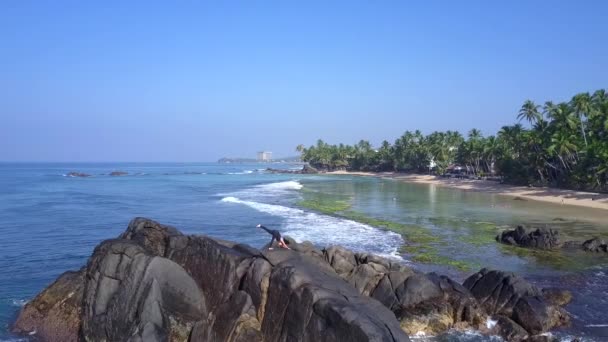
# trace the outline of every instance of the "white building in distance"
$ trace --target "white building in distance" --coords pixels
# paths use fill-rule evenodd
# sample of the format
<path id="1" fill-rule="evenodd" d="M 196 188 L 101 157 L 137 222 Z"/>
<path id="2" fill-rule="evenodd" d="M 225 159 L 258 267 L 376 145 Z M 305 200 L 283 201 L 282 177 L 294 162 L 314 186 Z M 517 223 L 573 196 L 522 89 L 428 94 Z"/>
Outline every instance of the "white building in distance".
<path id="1" fill-rule="evenodd" d="M 260 151 L 262 152 L 257 152 L 257 161 L 260 162 L 267 162 L 272 160 L 272 152 L 264 151 Z"/>

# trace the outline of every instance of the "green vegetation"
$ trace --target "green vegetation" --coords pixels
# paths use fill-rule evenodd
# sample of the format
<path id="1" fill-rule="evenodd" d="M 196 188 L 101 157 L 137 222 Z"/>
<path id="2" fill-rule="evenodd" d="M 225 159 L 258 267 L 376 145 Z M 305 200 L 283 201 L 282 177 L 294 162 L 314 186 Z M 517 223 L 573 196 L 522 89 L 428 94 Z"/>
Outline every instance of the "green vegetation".
<path id="1" fill-rule="evenodd" d="M 593 259 L 595 256 L 581 252 L 574 255 L 566 253 L 561 250 L 542 250 L 509 245 L 499 244 L 501 249 L 505 254 L 518 256 L 518 257 L 526 259 L 533 259 L 536 263 L 549 266 L 555 269 L 568 270 L 581 270 L 586 268 L 593 263 Z"/>
<path id="2" fill-rule="evenodd" d="M 416 262 L 433 264 L 444 265 L 454 267 L 462 271 L 469 271 L 475 268 L 479 268 L 471 264 L 464 261 L 455 260 L 450 258 L 439 255 L 434 252 L 427 252 L 425 253 L 421 252 L 414 256 L 412 260 Z"/>
<path id="3" fill-rule="evenodd" d="M 309 200 L 303 200 L 298 202 L 297 204 L 302 207 L 320 212 L 326 214 L 332 215 L 349 209 L 351 205 L 347 201 L 337 200 L 308 199 Z"/>
<path id="4" fill-rule="evenodd" d="M 401 234 L 408 243 L 401 247 L 400 251 L 412 255 L 414 261 L 422 263 L 428 263 L 444 265 L 454 267 L 464 271 L 468 271 L 472 269 L 472 265 L 466 262 L 455 260 L 439 255 L 437 247 L 447 243 L 435 235 L 434 235 L 427 229 L 421 226 L 413 224 L 406 224 L 370 217 L 362 213 L 350 210 L 350 203 L 348 202 L 331 196 L 327 197 L 315 196 L 315 199 L 307 199 L 297 202 L 299 206 L 310 209 L 329 215 L 352 220 L 358 222 L 382 229 L 389 230 Z"/>
<path id="5" fill-rule="evenodd" d="M 514 184 L 552 186 L 585 190 L 608 191 L 608 96 L 603 88 L 591 94 L 583 93 L 575 95 L 569 102 L 555 103 L 548 101 L 542 107 L 529 100 L 525 101 L 518 113 L 517 118 L 528 122 L 528 129 L 520 123 L 502 127 L 496 135 L 484 137 L 478 129 L 472 129 L 466 138 L 454 131 L 434 132 L 425 136 L 419 131 L 407 131 L 392 144 L 385 140 L 377 150 L 367 141 L 362 140 L 354 146 L 344 145 L 330 145 L 320 140 L 313 146 L 306 148 L 301 144 L 297 148 L 303 160 L 317 168 L 329 170 L 342 169 L 357 171 L 404 171 L 427 172 L 432 168 L 437 174 L 443 174 L 450 164 L 457 163 L 464 166 L 468 174 L 479 176 L 500 176 L 504 181 Z"/>

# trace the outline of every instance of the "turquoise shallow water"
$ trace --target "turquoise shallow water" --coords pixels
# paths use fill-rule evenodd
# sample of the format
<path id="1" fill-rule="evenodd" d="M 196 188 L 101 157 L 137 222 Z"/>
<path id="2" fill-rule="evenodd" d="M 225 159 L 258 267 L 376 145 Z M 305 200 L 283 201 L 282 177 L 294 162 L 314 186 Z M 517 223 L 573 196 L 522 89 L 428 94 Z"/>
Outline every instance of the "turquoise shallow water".
<path id="1" fill-rule="evenodd" d="M 575 291 L 575 302 L 568 308 L 576 317 L 574 327 L 557 333 L 584 335 L 590 340 L 602 341 L 608 314 L 604 312 L 608 279 L 605 259 L 574 255 L 561 256 L 560 263 L 545 256 L 518 255 L 492 243 L 479 244 L 476 238 L 494 235 L 497 226 L 523 223 L 548 224 L 577 239 L 594 234 L 605 235 L 608 230 L 601 212 L 517 201 L 507 198 L 369 178 L 264 174 L 262 170 L 269 166 L 261 164 L 114 164 L 0 164 L 0 340 L 16 339 L 8 333 L 8 326 L 22 305 L 64 271 L 81 267 L 99 241 L 119 235 L 134 216 L 144 216 L 175 226 L 187 233 L 202 234 L 247 243 L 259 248 L 271 238 L 254 228 L 255 224 L 264 223 L 300 240 L 310 240 L 320 246 L 339 244 L 356 250 L 367 251 L 408 262 L 411 256 L 400 254 L 399 249 L 405 241 L 400 235 L 348 220 L 320 214 L 298 207 L 298 201 L 313 196 L 340 197 L 352 205 L 352 209 L 373 217 L 418 225 L 441 238 L 438 250 L 442 255 L 474 264 L 516 271 L 541 285 L 561 285 Z M 423 270 L 437 270 L 461 279 L 468 273 L 437 265 L 412 264 Z M 475 334 L 462 335 L 448 334 L 439 340 L 484 340 Z M 84 172 L 93 175 L 86 178 L 68 177 L 70 171 Z M 108 176 L 114 170 L 127 171 L 128 175 L 120 177 Z M 297 168 L 297 165 L 275 164 L 271 167 Z"/>

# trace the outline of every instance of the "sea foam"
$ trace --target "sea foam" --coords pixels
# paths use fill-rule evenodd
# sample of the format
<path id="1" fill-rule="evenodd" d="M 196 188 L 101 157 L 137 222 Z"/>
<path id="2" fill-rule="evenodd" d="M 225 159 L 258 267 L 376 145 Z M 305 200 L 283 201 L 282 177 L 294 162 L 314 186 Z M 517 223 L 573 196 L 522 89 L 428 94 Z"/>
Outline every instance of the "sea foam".
<path id="1" fill-rule="evenodd" d="M 355 221 L 319 214 L 275 204 L 262 203 L 254 201 L 242 200 L 233 196 L 222 197 L 222 202 L 235 203 L 247 206 L 261 212 L 286 219 L 282 226 L 284 234 L 289 236 L 300 242 L 307 240 L 319 246 L 339 245 L 357 251 L 371 252 L 388 258 L 401 259 L 397 252 L 403 241 L 400 235 L 392 232 L 380 230 L 370 226 Z M 295 187 L 297 183 L 290 183 L 281 185 Z"/>

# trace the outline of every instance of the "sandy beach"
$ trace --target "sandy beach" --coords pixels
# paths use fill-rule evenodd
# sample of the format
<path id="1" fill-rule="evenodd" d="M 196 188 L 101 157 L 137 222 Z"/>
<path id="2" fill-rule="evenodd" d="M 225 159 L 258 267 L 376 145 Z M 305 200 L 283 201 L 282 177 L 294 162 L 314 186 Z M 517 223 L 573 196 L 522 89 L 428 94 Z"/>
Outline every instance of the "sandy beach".
<path id="1" fill-rule="evenodd" d="M 376 177 L 396 179 L 401 181 L 413 183 L 432 184 L 438 186 L 459 189 L 465 191 L 474 191 L 483 192 L 538 201 L 547 202 L 563 205 L 569 205 L 608 210 L 608 195 L 589 192 L 584 192 L 569 190 L 549 188 L 534 188 L 502 184 L 492 181 L 462 179 L 450 178 L 443 178 L 435 176 L 386 172 L 381 173 L 363 172 L 333 171 L 326 174 L 341 175 L 351 175 Z"/>

